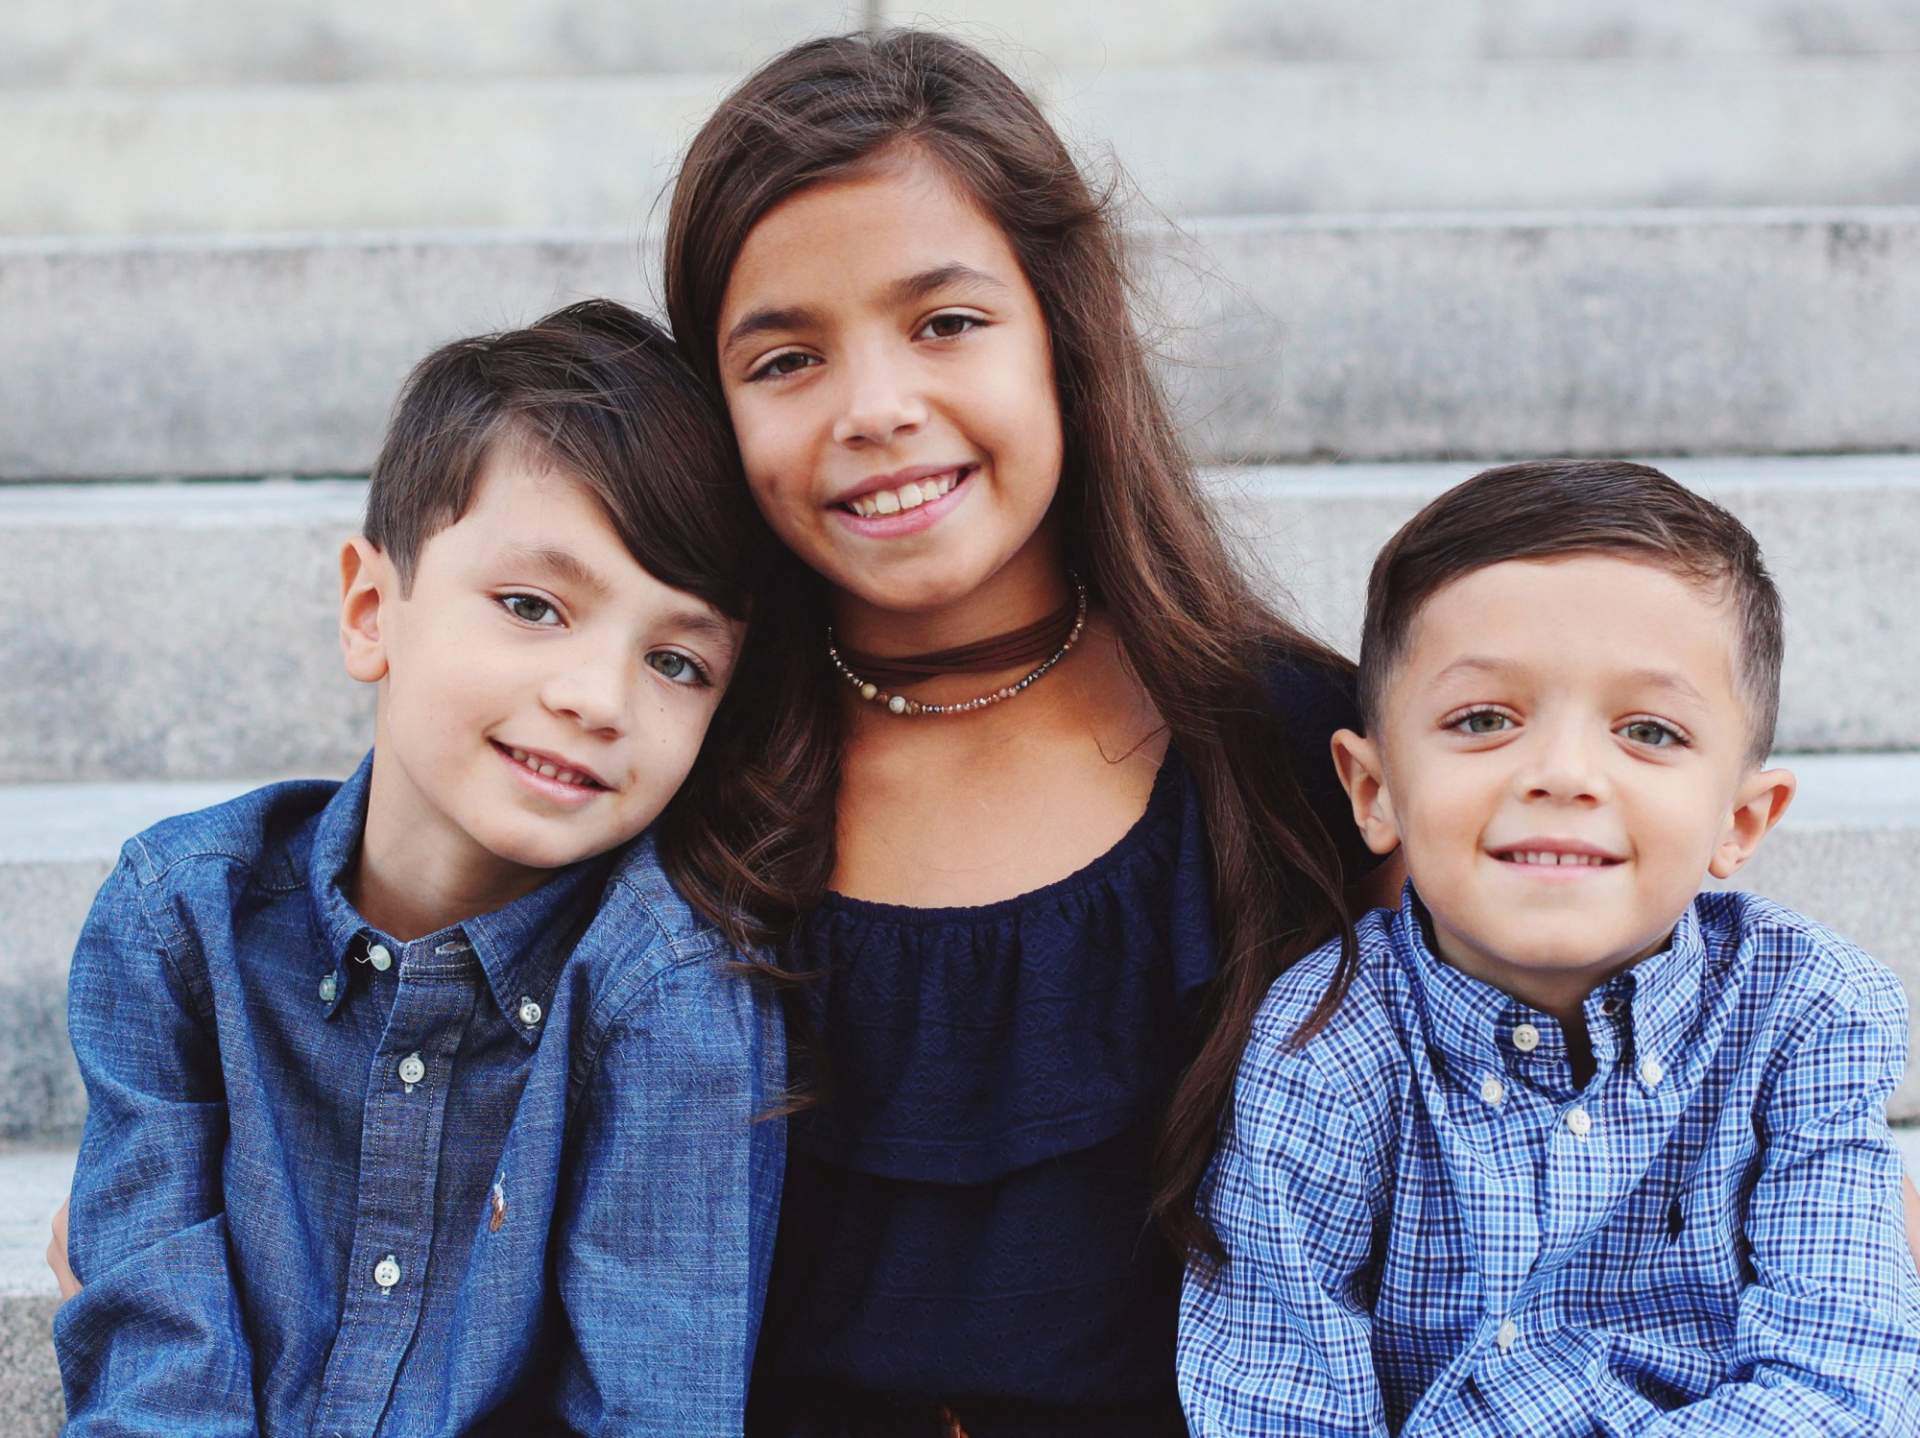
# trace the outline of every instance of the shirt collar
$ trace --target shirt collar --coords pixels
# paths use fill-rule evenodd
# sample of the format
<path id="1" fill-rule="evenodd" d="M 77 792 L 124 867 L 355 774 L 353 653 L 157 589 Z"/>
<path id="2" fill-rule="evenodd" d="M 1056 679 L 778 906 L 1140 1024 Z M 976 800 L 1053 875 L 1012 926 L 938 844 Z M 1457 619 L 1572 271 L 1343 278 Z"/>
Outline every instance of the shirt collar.
<path id="1" fill-rule="evenodd" d="M 1545 1073 L 1568 1059 L 1562 1026 L 1552 1017 L 1439 959 L 1426 940 L 1426 912 L 1409 881 L 1390 926 L 1393 948 L 1408 972 L 1426 1025 L 1426 1039 L 1456 1083 L 1470 1084 L 1519 1062 Z M 1596 1060 L 1618 1062 L 1628 1033 L 1637 1052 L 1665 1059 L 1678 1049 L 1696 1018 L 1705 950 L 1696 905 L 1689 905 L 1679 918 L 1667 947 L 1603 984 L 1583 1004 Z"/>
<path id="2" fill-rule="evenodd" d="M 320 813 L 308 858 L 306 884 L 314 926 L 335 979 L 334 996 L 327 1006 L 328 1017 L 347 999 L 350 960 L 364 955 L 372 944 L 383 945 L 407 971 L 465 965 L 468 953 L 479 963 L 493 998 L 510 1026 L 528 1043 L 536 1038 L 558 971 L 585 925 L 583 907 L 596 900 L 608 866 L 606 855 L 558 869 L 538 888 L 501 908 L 405 943 L 370 926 L 346 897 L 341 884 L 359 848 L 364 827 L 373 757 L 371 751 Z"/>

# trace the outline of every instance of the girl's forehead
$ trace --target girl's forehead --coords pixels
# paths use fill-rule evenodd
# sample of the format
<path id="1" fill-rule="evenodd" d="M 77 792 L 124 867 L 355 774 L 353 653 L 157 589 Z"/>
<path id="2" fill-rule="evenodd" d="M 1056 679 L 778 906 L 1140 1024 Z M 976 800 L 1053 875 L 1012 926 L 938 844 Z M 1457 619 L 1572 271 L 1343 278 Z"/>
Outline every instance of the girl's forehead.
<path id="1" fill-rule="evenodd" d="M 823 181 L 787 197 L 771 208 L 748 233 L 730 273 L 722 310 L 738 309 L 763 302 L 769 292 L 801 286 L 822 290 L 824 300 L 871 300 L 899 281 L 953 261 L 987 273 L 1019 265 L 1006 235 L 980 205 L 929 158 L 915 155 L 843 178 Z"/>

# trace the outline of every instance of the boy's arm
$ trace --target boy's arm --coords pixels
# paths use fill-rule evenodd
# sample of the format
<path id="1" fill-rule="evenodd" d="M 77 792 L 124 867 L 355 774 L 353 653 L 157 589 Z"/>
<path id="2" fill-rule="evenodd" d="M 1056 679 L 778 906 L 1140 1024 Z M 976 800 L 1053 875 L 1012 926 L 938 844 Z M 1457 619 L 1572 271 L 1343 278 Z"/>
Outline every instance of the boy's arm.
<path id="1" fill-rule="evenodd" d="M 1367 1132 L 1361 1105 L 1343 1083 L 1314 1064 L 1311 1044 L 1299 1052 L 1282 1049 L 1280 1038 L 1258 1030 L 1241 1064 L 1225 1139 L 1202 1191 L 1200 1206 L 1227 1251 L 1225 1266 L 1188 1265 L 1181 1304 L 1177 1368 L 1182 1404 L 1194 1435 L 1271 1435 L 1280 1438 L 1387 1434 L 1372 1356 L 1368 1280 L 1381 1170 L 1377 1139 Z"/>
<path id="2" fill-rule="evenodd" d="M 1904 1071 L 1907 1015 L 1904 999 L 1892 976 L 1881 974 L 1851 1002 L 1837 1001 L 1802 1028 L 1802 1037 L 1781 1067 L 1765 1106 L 1762 1169 L 1748 1206 L 1745 1230 L 1754 1278 L 1739 1302 L 1734 1339 L 1738 1376 L 1701 1401 L 1676 1410 L 1645 1431 L 1648 1435 L 1785 1433 L 1902 1435 L 1920 1433 L 1920 1283 L 1899 1214 L 1902 1164 L 1885 1123 L 1885 1103 Z"/>
<path id="3" fill-rule="evenodd" d="M 230 1275 L 221 1179 L 227 1112 L 217 1049 L 148 913 L 131 863 L 123 857 L 97 898 L 76 947 L 69 985 L 69 1031 L 90 1102 L 71 1199 L 70 1264 L 84 1290 L 57 1309 L 53 1327 L 72 1435 L 193 1431 L 203 1435 L 254 1433 L 252 1357 Z"/>
<path id="4" fill-rule="evenodd" d="M 621 1000 L 575 1104 L 556 1214 L 554 1269 L 573 1342 L 562 1363 L 556 1397 L 560 1414 L 573 1429 L 680 1437 L 740 1433 L 769 1267 L 784 1155 L 784 1122 L 752 1122 L 784 1084 L 784 1047 L 777 1005 L 757 994 L 752 980 L 721 968 L 730 950 L 676 962 Z"/>

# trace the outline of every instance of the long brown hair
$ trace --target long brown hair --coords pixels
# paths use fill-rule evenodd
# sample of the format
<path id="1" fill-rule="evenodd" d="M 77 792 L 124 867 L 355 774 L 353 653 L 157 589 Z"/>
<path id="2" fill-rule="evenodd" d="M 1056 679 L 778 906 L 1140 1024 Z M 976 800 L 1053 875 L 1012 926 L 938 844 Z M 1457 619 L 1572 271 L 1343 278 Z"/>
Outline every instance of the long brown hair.
<path id="1" fill-rule="evenodd" d="M 1333 844 L 1305 804 L 1270 690 L 1272 665 L 1290 659 L 1351 673 L 1345 662 L 1269 610 L 1231 559 L 1174 428 L 1132 321 L 1123 250 L 1108 198 L 1094 194 L 1051 126 L 1017 84 L 973 47 L 942 34 L 907 29 L 805 42 L 776 57 L 735 88 L 693 141 L 673 190 L 666 240 L 666 298 L 673 330 L 694 368 L 718 387 L 717 323 L 728 277 L 749 231 L 777 203 L 812 184 L 857 175 L 906 148 L 934 160 L 1001 226 L 1040 301 L 1049 330 L 1066 451 L 1056 506 L 1070 562 L 1113 618 L 1129 661 L 1197 782 L 1208 829 L 1221 965 L 1205 1039 L 1169 1104 L 1159 1154 L 1155 1211 L 1180 1249 L 1219 1252 L 1192 1205 L 1253 1017 L 1276 974 L 1330 935 L 1350 932 Z M 703 846 L 674 851 L 684 881 L 708 910 L 750 915 L 771 940 L 821 897 L 834 867 L 834 813 L 841 741 L 838 700 L 823 656 L 824 584 L 788 555 L 778 601 L 759 605 L 747 671 L 758 732 L 734 736 L 732 784 L 707 796 Z"/>

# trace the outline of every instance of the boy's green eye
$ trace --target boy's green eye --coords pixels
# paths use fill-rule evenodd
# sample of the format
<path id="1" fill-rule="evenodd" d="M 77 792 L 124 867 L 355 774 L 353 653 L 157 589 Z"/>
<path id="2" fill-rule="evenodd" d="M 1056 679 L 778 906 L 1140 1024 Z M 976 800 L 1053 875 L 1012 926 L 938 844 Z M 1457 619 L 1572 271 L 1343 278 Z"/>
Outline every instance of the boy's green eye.
<path id="1" fill-rule="evenodd" d="M 1456 723 L 1456 727 L 1471 735 L 1489 735 L 1503 731 L 1510 724 L 1506 715 L 1494 711 L 1477 711 L 1464 716 Z"/>
<path id="2" fill-rule="evenodd" d="M 558 616 L 551 603 L 536 596 L 523 594 L 504 595 L 499 602 L 515 617 L 527 623 L 544 626 L 558 622 Z"/>
<path id="3" fill-rule="evenodd" d="M 681 684 L 699 684 L 707 682 L 705 673 L 697 663 L 687 655 L 674 651 L 660 651 L 647 655 L 647 662 L 666 678 L 673 682 Z"/>
<path id="4" fill-rule="evenodd" d="M 1641 719 L 1627 722 L 1619 731 L 1631 741 L 1651 747 L 1667 747 L 1685 742 L 1673 729 L 1657 721 L 1646 719 Z"/>

